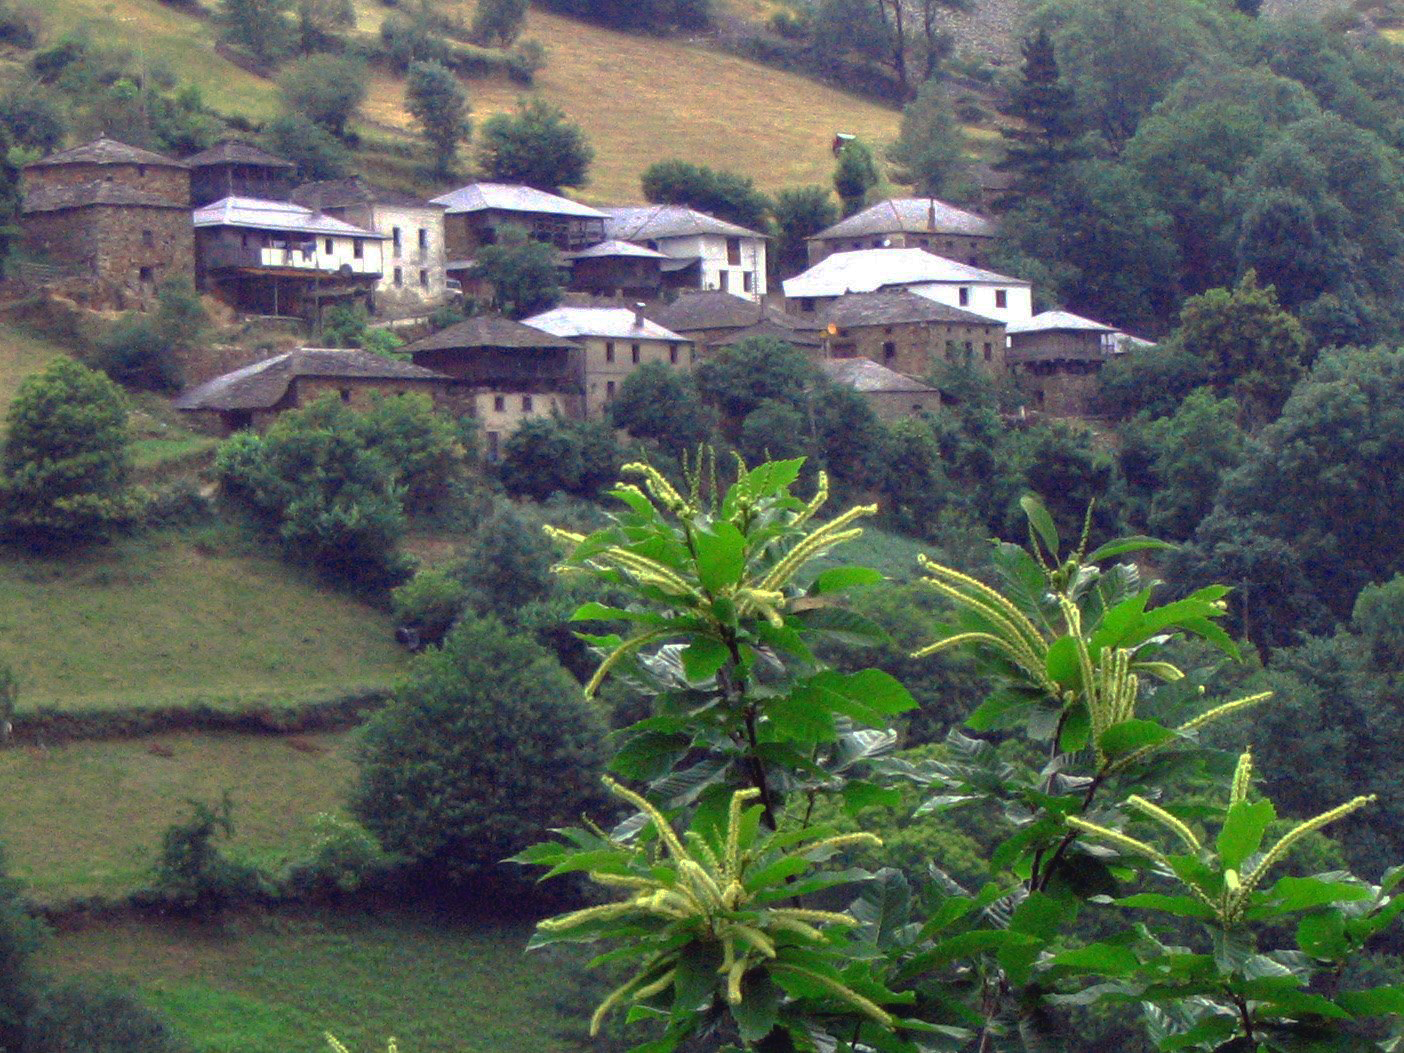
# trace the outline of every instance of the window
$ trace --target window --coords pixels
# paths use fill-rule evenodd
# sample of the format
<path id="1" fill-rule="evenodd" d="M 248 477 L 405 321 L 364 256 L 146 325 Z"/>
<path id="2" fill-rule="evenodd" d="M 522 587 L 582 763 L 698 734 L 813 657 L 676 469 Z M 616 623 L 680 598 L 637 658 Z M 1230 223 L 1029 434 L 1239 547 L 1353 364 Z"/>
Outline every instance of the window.
<path id="1" fill-rule="evenodd" d="M 607 401 L 612 401 L 615 396 L 616 385 L 614 381 L 608 381 L 606 384 L 606 397 Z"/>
<path id="2" fill-rule="evenodd" d="M 142 242 L 145 247 L 154 247 L 154 234 L 152 230 L 144 229 L 142 232 Z"/>
<path id="3" fill-rule="evenodd" d="M 638 343 L 631 344 L 631 360 L 634 365 L 640 363 L 641 348 Z"/>
<path id="4" fill-rule="evenodd" d="M 146 174 L 146 166 L 142 165 L 138 165 L 138 178 L 145 178 Z"/>
<path id="5" fill-rule="evenodd" d="M 728 265 L 733 266 L 739 266 L 741 262 L 741 239 L 738 237 L 727 237 L 727 255 Z"/>
<path id="6" fill-rule="evenodd" d="M 985 361 L 988 362 L 992 360 L 992 344 L 988 342 L 983 343 L 983 356 Z"/>
<path id="7" fill-rule="evenodd" d="M 324 238 L 324 253 L 331 256 L 334 252 L 334 243 L 332 238 Z"/>
<path id="8" fill-rule="evenodd" d="M 139 270 L 139 279 L 141 283 L 145 284 L 152 283 L 154 276 L 154 272 L 152 267 L 141 267 Z"/>
<path id="9" fill-rule="evenodd" d="M 418 233 L 418 246 L 421 252 L 429 250 L 429 231 L 425 228 L 419 228 Z"/>
<path id="10" fill-rule="evenodd" d="M 970 287 L 960 287 L 958 293 L 958 301 L 960 306 L 968 306 L 970 301 Z"/>
<path id="11" fill-rule="evenodd" d="M 723 270 L 719 272 L 719 290 L 724 292 L 729 291 L 729 276 L 730 272 Z"/>
<path id="12" fill-rule="evenodd" d="M 1002 309 L 1007 307 L 1007 291 L 1001 289 L 995 291 L 995 306 Z"/>
<path id="13" fill-rule="evenodd" d="M 754 282 L 754 276 L 751 271 L 743 272 L 742 278 L 743 282 L 743 290 L 748 293 L 753 292 Z"/>
<path id="14" fill-rule="evenodd" d="M 505 412 L 505 396 L 499 395 L 494 396 L 494 403 L 493 408 L 495 412 Z"/>
<path id="15" fill-rule="evenodd" d="M 352 394 L 350 388 L 339 389 L 339 395 L 342 402 L 348 404 L 351 402 Z"/>
<path id="16" fill-rule="evenodd" d="M 248 248 L 248 243 L 249 239 L 247 233 L 242 233 L 241 236 L 241 248 L 246 249 Z"/>
<path id="17" fill-rule="evenodd" d="M 530 413 L 533 409 L 533 398 L 529 395 L 524 395 L 521 399 L 521 408 L 523 412 Z"/>
<path id="18" fill-rule="evenodd" d="M 500 447 L 500 433 L 493 431 L 486 432 L 488 451 L 488 456 L 490 461 L 495 462 L 499 461 L 501 456 Z"/>
<path id="19" fill-rule="evenodd" d="M 813 313 L 815 309 L 815 301 L 811 298 L 805 298 L 801 300 L 801 311 L 804 313 Z"/>
<path id="20" fill-rule="evenodd" d="M 424 269 L 419 269 L 419 285 L 423 288 L 427 289 L 429 285 L 428 271 Z"/>
<path id="21" fill-rule="evenodd" d="M 392 243 L 395 254 L 399 256 L 402 246 L 402 232 L 400 227 L 396 226 L 392 228 Z"/>
<path id="22" fill-rule="evenodd" d="M 677 364 L 679 359 L 679 348 L 675 345 L 670 345 L 669 350 L 670 364 Z"/>
<path id="23" fill-rule="evenodd" d="M 396 287 L 401 287 L 403 284 L 403 277 L 402 268 L 397 266 L 393 270 L 393 282 Z"/>
<path id="24" fill-rule="evenodd" d="M 896 344 L 892 341 L 887 341 L 882 344 L 884 359 L 885 362 L 891 362 L 896 356 Z"/>
<path id="25" fill-rule="evenodd" d="M 612 364 L 615 360 L 615 343 L 609 340 L 605 345 L 605 361 Z"/>
<path id="26" fill-rule="evenodd" d="M 364 253 L 364 247 L 362 239 L 353 239 L 353 257 L 356 259 L 363 259 Z"/>

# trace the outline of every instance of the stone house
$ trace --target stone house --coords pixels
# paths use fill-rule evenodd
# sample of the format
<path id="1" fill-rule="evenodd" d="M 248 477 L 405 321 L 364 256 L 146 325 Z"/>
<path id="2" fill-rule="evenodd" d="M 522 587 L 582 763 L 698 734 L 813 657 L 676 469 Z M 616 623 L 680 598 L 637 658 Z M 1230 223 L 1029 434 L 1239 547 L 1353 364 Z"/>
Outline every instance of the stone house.
<path id="1" fill-rule="evenodd" d="M 127 308 L 148 304 L 157 285 L 167 279 L 194 280 L 193 240 L 189 227 L 190 172 L 185 163 L 103 137 L 28 164 L 22 170 L 22 200 L 19 224 L 22 243 L 33 253 L 70 271 L 84 300 L 100 305 Z"/>
<path id="2" fill-rule="evenodd" d="M 499 459 L 502 441 L 526 420 L 555 416 L 579 417 L 583 411 L 577 358 L 583 350 L 577 342 L 495 315 L 482 315 L 446 328 L 402 348 L 416 364 L 451 378 L 448 397 L 460 414 L 469 414 L 479 421 L 483 432 L 485 454 L 490 461 Z"/>
<path id="3" fill-rule="evenodd" d="M 607 237 L 645 246 L 672 258 L 664 267 L 664 286 L 668 289 L 696 289 L 726 292 L 758 301 L 767 294 L 767 236 L 681 205 L 607 207 Z"/>
<path id="4" fill-rule="evenodd" d="M 316 320 L 327 306 L 358 303 L 368 306 L 384 271 L 383 246 L 388 237 L 295 204 L 236 197 L 223 199 L 194 211 L 197 271 L 201 289 L 216 294 L 237 310 L 263 315 L 296 316 Z"/>
<path id="5" fill-rule="evenodd" d="M 813 314 L 842 295 L 888 289 L 903 288 L 948 305 L 1007 324 L 1032 318 L 1031 283 L 934 255 L 920 248 L 854 250 L 834 253 L 797 276 L 782 282 L 789 310 L 802 316 Z"/>
<path id="6" fill-rule="evenodd" d="M 892 198 L 871 206 L 810 237 L 807 246 L 810 266 L 837 252 L 875 248 L 920 248 L 946 258 L 960 260 L 970 265 L 984 266 L 997 239 L 997 229 L 990 219 L 930 197 Z"/>
<path id="7" fill-rule="evenodd" d="M 1005 372 L 1005 325 L 1000 322 L 901 288 L 843 295 L 830 303 L 816 316 L 829 359 L 866 359 L 911 376 L 927 376 L 939 362 L 964 362 L 976 364 L 992 376 Z"/>
<path id="8" fill-rule="evenodd" d="M 564 255 L 571 268 L 568 286 L 571 291 L 597 296 L 637 300 L 652 300 L 661 296 L 664 280 L 663 266 L 672 260 L 662 253 L 626 241 L 608 240 L 583 250 Z"/>
<path id="9" fill-rule="evenodd" d="M 1087 416 L 1096 393 L 1100 371 L 1115 351 L 1117 334 L 1112 327 L 1063 311 L 1047 311 L 1025 321 L 1010 324 L 1007 360 L 1012 374 L 1029 397 L 1033 408 L 1053 416 Z"/>
<path id="10" fill-rule="evenodd" d="M 646 319 L 641 305 L 636 308 L 564 305 L 523 320 L 525 325 L 576 342 L 580 347 L 574 361 L 579 391 L 583 393 L 585 416 L 599 419 L 624 380 L 642 364 L 656 362 L 688 370 L 695 361 L 695 347 L 687 338 Z"/>
<path id="11" fill-rule="evenodd" d="M 783 340 L 808 350 L 820 350 L 823 342 L 812 327 L 802 326 L 800 320 L 774 307 L 730 293 L 718 291 L 692 291 L 682 293 L 675 300 L 647 308 L 645 314 L 652 321 L 695 342 L 703 355 L 711 349 L 754 337 L 765 337 Z"/>
<path id="12" fill-rule="evenodd" d="M 293 186 L 296 167 L 293 163 L 242 141 L 226 139 L 205 150 L 186 158 L 191 180 L 191 205 L 197 208 L 227 197 L 243 197 L 280 201 L 287 200 Z"/>
<path id="13" fill-rule="evenodd" d="M 880 419 L 890 421 L 920 413 L 937 411 L 943 403 L 942 393 L 936 388 L 865 358 L 864 357 L 822 360 L 819 367 L 837 384 L 851 388 L 863 396 Z"/>
<path id="14" fill-rule="evenodd" d="M 358 177 L 348 179 L 308 183 L 295 188 L 290 200 L 313 211 L 338 218 L 357 227 L 377 232 L 385 238 L 382 276 L 373 290 L 373 312 L 378 316 L 393 319 L 423 317 L 450 300 L 445 267 L 444 214 L 446 207 L 406 194 L 374 186 Z"/>
<path id="15" fill-rule="evenodd" d="M 304 348 L 272 357 L 218 377 L 185 392 L 173 400 L 173 405 L 212 431 L 225 435 L 245 428 L 264 429 L 282 412 L 303 406 L 330 392 L 354 408 L 367 409 L 375 396 L 417 393 L 441 402 L 451 382 L 450 378 L 422 367 L 360 350 Z"/>
<path id="16" fill-rule="evenodd" d="M 513 226 L 523 229 L 534 239 L 554 245 L 563 252 L 577 251 L 605 240 L 605 214 L 595 209 L 561 196 L 519 185 L 481 182 L 467 185 L 432 199 L 432 203 L 444 206 L 445 250 L 452 271 L 472 259 L 481 246 L 495 243 L 503 227 Z"/>

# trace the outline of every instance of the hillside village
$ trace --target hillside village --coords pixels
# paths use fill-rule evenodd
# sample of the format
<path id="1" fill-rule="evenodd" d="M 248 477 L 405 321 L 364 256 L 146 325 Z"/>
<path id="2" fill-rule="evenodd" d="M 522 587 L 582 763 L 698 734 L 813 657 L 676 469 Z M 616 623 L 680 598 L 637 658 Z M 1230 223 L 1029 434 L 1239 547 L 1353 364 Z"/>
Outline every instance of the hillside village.
<path id="1" fill-rule="evenodd" d="M 1385 0 L 0 0 L 0 1053 L 1345 1053 L 1396 1053 L 1404 1043 L 1404 883 L 1404 491 L 1404 3 Z"/>

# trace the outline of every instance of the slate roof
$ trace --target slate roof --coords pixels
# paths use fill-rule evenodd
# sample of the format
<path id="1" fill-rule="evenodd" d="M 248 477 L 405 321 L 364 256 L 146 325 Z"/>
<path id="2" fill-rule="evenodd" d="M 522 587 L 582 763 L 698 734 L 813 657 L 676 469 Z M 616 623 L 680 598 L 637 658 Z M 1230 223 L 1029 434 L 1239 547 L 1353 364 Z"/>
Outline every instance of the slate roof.
<path id="1" fill-rule="evenodd" d="M 661 305 L 648 311 L 648 317 L 659 324 L 676 331 L 733 328 L 754 325 L 764 317 L 765 309 L 761 304 L 728 292 L 716 291 L 697 291 L 682 294 L 671 303 Z"/>
<path id="2" fill-rule="evenodd" d="M 577 346 L 572 340 L 496 315 L 484 315 L 465 320 L 421 339 L 402 348 L 402 352 L 413 353 L 424 351 L 490 348 L 531 350 L 548 350 L 569 349 Z"/>
<path id="3" fill-rule="evenodd" d="M 348 236 L 368 239 L 387 240 L 386 235 L 355 226 L 335 218 L 314 212 L 297 204 L 234 196 L 227 197 L 193 211 L 194 227 L 234 227 L 264 230 L 274 230 L 316 235 Z"/>
<path id="4" fill-rule="evenodd" d="M 105 136 L 100 137 L 67 150 L 61 151 L 27 164 L 25 168 L 37 168 L 68 164 L 135 164 L 185 169 L 190 166 L 184 162 L 150 151 L 123 143 Z"/>
<path id="5" fill-rule="evenodd" d="M 617 240 L 606 240 L 583 250 L 566 254 L 566 259 L 618 258 L 622 257 L 667 260 L 672 258 L 657 251 L 625 241 Z"/>
<path id="6" fill-rule="evenodd" d="M 607 237 L 635 241 L 710 234 L 735 237 L 766 238 L 763 234 L 682 205 L 649 205 L 645 206 L 610 206 L 603 209 L 607 217 L 606 231 Z"/>
<path id="7" fill-rule="evenodd" d="M 322 209 L 364 204 L 382 204 L 394 207 L 425 208 L 446 206 L 432 203 L 415 195 L 376 186 L 359 177 L 305 183 L 295 188 L 290 195 L 292 201 L 307 208 Z"/>
<path id="8" fill-rule="evenodd" d="M 281 401 L 293 381 L 300 377 L 380 379 L 449 380 L 445 375 L 405 362 L 391 359 L 362 350 L 304 348 L 278 355 L 213 379 L 183 393 L 173 400 L 173 405 L 180 410 L 254 410 L 271 408 Z"/>
<path id="9" fill-rule="evenodd" d="M 783 282 L 784 295 L 789 298 L 830 297 L 852 292 L 871 292 L 885 287 L 929 283 L 976 283 L 1027 286 L 1029 282 L 940 257 L 917 247 L 890 249 L 866 249 L 834 253 L 799 275 Z"/>
<path id="10" fill-rule="evenodd" d="M 934 198 L 891 198 L 869 207 L 810 237 L 811 241 L 858 237 L 889 233 L 946 233 L 970 236 L 994 236 L 996 232 L 993 222 L 986 218 Z"/>
<path id="11" fill-rule="evenodd" d="M 823 359 L 818 365 L 835 382 L 852 388 L 861 393 L 938 393 L 937 389 L 866 358 Z"/>
<path id="12" fill-rule="evenodd" d="M 896 288 L 841 296 L 827 305 L 818 316 L 819 325 L 832 324 L 840 328 L 931 322 L 992 326 L 1000 323 L 988 317 L 945 304 L 904 289 Z"/>
<path id="13" fill-rule="evenodd" d="M 27 188 L 23 196 L 22 212 L 28 214 L 102 205 L 148 207 L 188 211 L 188 206 L 151 192 L 103 180 L 84 184 L 50 187 L 42 186 Z"/>
<path id="14" fill-rule="evenodd" d="M 553 214 L 584 218 L 603 219 L 607 217 L 602 212 L 564 197 L 521 185 L 481 182 L 467 185 L 431 199 L 433 203 L 447 206 L 448 214 L 454 214 L 493 210 Z"/>
<path id="15" fill-rule="evenodd" d="M 638 323 L 633 309 L 622 307 L 588 307 L 567 305 L 557 307 L 524 320 L 524 324 L 562 337 L 605 337 L 623 339 L 646 339 L 688 343 L 687 338 L 646 319 Z"/>
<path id="16" fill-rule="evenodd" d="M 731 346 L 747 340 L 764 338 L 777 340 L 801 348 L 818 348 L 823 346 L 823 338 L 817 330 L 797 328 L 793 323 L 787 323 L 777 320 L 776 316 L 770 315 L 753 325 L 732 331 L 719 339 L 708 341 L 708 346 L 715 348 Z"/>
<path id="17" fill-rule="evenodd" d="M 238 140 L 226 139 L 205 150 L 186 158 L 185 162 L 190 168 L 195 168 L 228 164 L 239 164 L 292 170 L 296 167 L 294 163 L 263 150 L 251 144 Z"/>
<path id="18" fill-rule="evenodd" d="M 1062 310 L 1053 310 L 1040 313 L 1027 320 L 1013 321 L 1008 324 L 1007 330 L 1010 334 L 1036 332 L 1061 331 L 1077 331 L 1105 333 L 1109 334 L 1116 331 L 1112 327 Z"/>

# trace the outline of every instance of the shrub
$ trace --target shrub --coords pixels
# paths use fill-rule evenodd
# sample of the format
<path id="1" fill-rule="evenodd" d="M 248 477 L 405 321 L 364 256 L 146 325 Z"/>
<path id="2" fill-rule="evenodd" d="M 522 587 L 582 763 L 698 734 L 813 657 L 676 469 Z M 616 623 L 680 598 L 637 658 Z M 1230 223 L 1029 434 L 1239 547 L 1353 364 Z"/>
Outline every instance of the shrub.
<path id="1" fill-rule="evenodd" d="M 542 600 L 552 592 L 555 582 L 551 569 L 556 553 L 543 531 L 507 502 L 500 502 L 477 526 L 464 558 L 452 567 L 450 574 L 467 588 L 469 601 L 482 613 L 502 612 L 501 617 L 511 620 L 528 604 Z"/>
<path id="2" fill-rule="evenodd" d="M 160 853 L 153 867 L 152 882 L 145 894 L 164 904 L 195 915 L 207 916 L 221 910 L 233 901 L 270 892 L 269 884 L 256 868 L 229 859 L 215 842 L 233 837 L 232 802 L 227 791 L 218 804 L 211 805 L 195 800 L 188 801 L 192 812 L 185 820 L 172 824 L 163 834 Z"/>
<path id="3" fill-rule="evenodd" d="M 579 686 L 539 644 L 513 636 L 495 619 L 465 618 L 450 634 L 442 647 L 416 657 L 393 705 L 372 718 L 365 730 L 353 810 L 385 847 L 444 877 L 461 878 L 481 875 L 549 829 L 571 820 L 597 799 L 605 727 L 596 711 L 581 697 Z"/>
<path id="4" fill-rule="evenodd" d="M 8 430 L 3 449 L 3 491 L 7 529 L 20 539 L 34 546 L 66 545 L 89 540 L 105 540 L 116 530 L 132 522 L 140 510 L 140 498 L 129 487 L 130 460 L 126 405 L 120 391 L 108 378 L 65 357 L 22 383 L 8 412 Z"/>
<path id="5" fill-rule="evenodd" d="M 390 469 L 406 510 L 412 513 L 424 512 L 433 507 L 460 475 L 465 453 L 450 422 L 435 412 L 429 397 L 417 394 L 374 397 L 370 410 L 357 416 L 357 427 L 367 449 L 379 453 Z"/>
<path id="6" fill-rule="evenodd" d="M 509 493 L 543 500 L 557 492 L 593 499 L 615 476 L 621 457 L 611 429 L 603 423 L 551 418 L 525 421 L 504 443 L 500 477 Z"/>
<path id="7" fill-rule="evenodd" d="M 19 884 L 7 876 L 3 854 L 0 850 L 0 1050 L 18 1050 L 22 1048 L 25 1022 L 29 1015 L 38 987 L 31 959 L 39 941 L 40 929 L 24 908 Z"/>
<path id="8" fill-rule="evenodd" d="M 27 50 L 35 47 L 42 31 L 42 22 L 37 12 L 27 5 L 16 3 L 11 0 L 3 0 L 0 4 L 0 43 Z"/>
<path id="9" fill-rule="evenodd" d="M 409 581 L 393 590 L 391 595 L 393 616 L 397 625 L 412 630 L 421 644 L 435 645 L 441 643 L 459 616 L 467 600 L 468 586 L 441 570 L 429 569 L 420 571 Z"/>
<path id="10" fill-rule="evenodd" d="M 297 165 L 297 178 L 306 181 L 339 179 L 347 174 L 350 160 L 346 146 L 327 130 L 302 113 L 288 113 L 268 123 L 262 137 L 264 146 L 271 152 L 287 159 Z"/>
<path id="11" fill-rule="evenodd" d="M 307 56 L 288 66 L 279 77 L 279 89 L 288 112 L 304 115 L 341 140 L 345 138 L 348 124 L 357 114 L 365 96 L 366 68 L 354 59 L 324 54 Z"/>
<path id="12" fill-rule="evenodd" d="M 106 980 L 83 979 L 60 984 L 44 991 L 32 1016 L 25 1053 L 192 1053 L 193 1048 L 164 1018 L 143 1004 L 135 993 Z"/>
<path id="13" fill-rule="evenodd" d="M 131 314 L 117 321 L 99 342 L 92 356 L 93 364 L 117 382 L 137 389 L 158 392 L 177 391 L 182 385 L 182 373 L 172 345 L 153 322 L 144 316 Z"/>
<path id="14" fill-rule="evenodd" d="M 334 813 L 317 813 L 312 819 L 314 842 L 307 857 L 290 866 L 284 880 L 285 892 L 298 897 L 331 893 L 350 894 L 376 883 L 396 867 L 400 861 L 384 851 L 371 833 L 353 819 Z"/>

